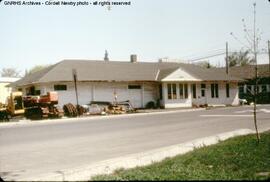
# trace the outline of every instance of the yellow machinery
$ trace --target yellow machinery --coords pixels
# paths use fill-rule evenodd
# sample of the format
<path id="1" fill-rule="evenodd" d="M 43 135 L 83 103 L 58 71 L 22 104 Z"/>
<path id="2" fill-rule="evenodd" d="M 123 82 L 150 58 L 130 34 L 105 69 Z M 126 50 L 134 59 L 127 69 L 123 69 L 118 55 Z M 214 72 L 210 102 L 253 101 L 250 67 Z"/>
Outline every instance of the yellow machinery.
<path id="1" fill-rule="evenodd" d="M 58 118 L 62 117 L 64 113 L 63 110 L 57 107 L 56 104 L 58 104 L 58 96 L 57 92 L 48 92 L 47 95 L 35 96 L 23 96 L 23 92 L 12 92 L 8 98 L 8 102 L 7 106 L 0 109 L 0 120 L 7 120 L 11 117 L 19 116 L 23 116 L 29 119 L 33 119 L 54 118 Z"/>
<path id="2" fill-rule="evenodd" d="M 13 116 L 19 115 L 23 115 L 25 111 L 24 106 L 23 100 L 23 96 L 22 92 L 12 92 L 9 97 L 8 100 L 7 110 L 10 115 Z"/>

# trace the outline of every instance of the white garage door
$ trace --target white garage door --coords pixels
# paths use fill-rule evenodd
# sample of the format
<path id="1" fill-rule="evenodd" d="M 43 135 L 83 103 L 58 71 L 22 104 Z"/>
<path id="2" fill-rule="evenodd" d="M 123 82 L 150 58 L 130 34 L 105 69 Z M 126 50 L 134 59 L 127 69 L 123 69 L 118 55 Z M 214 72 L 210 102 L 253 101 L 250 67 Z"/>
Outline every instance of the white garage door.
<path id="1" fill-rule="evenodd" d="M 142 95 L 141 86 L 139 85 L 129 85 L 128 87 L 129 95 L 129 99 L 133 107 L 138 108 L 144 107 L 142 105 Z"/>

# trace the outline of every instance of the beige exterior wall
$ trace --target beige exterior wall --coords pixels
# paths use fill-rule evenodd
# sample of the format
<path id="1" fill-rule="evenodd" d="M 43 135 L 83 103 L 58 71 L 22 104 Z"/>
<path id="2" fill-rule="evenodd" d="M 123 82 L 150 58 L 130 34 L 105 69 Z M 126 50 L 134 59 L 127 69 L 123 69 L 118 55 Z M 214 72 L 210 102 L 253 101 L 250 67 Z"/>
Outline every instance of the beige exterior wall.
<path id="1" fill-rule="evenodd" d="M 205 104 L 212 106 L 210 105 L 238 105 L 239 103 L 238 92 L 238 88 L 237 83 L 233 83 L 231 82 L 229 83 L 230 87 L 229 91 L 230 93 L 228 98 L 226 95 L 226 82 L 224 81 L 218 81 L 220 82 L 167 82 L 162 84 L 163 96 L 162 105 L 166 108 L 188 107 L 204 105 Z M 180 84 L 188 84 L 188 98 L 180 98 L 179 85 Z M 168 84 L 176 84 L 176 98 L 172 99 L 168 99 Z M 215 98 L 212 98 L 211 93 L 211 84 L 213 83 L 217 83 L 219 91 L 218 92 L 218 98 L 214 97 Z M 206 86 L 205 92 L 205 96 L 203 97 L 201 93 L 201 84 L 204 83 Z M 193 98 L 192 87 L 193 84 L 196 84 L 196 98 Z"/>
<path id="2" fill-rule="evenodd" d="M 0 82 L 0 102 L 5 104 L 7 101 L 7 97 L 10 95 L 11 89 L 10 87 L 6 87 L 6 85 L 10 84 L 9 83 L 5 83 L 1 82 L 3 83 Z"/>
<path id="3" fill-rule="evenodd" d="M 134 107 L 139 108 L 145 107 L 145 106 L 149 101 L 153 101 L 156 103 L 157 99 L 159 99 L 159 84 L 163 85 L 162 86 L 162 97 L 161 104 L 166 108 L 191 107 L 196 104 L 197 106 L 206 104 L 211 105 L 239 105 L 238 90 L 237 83 L 230 83 L 230 97 L 226 98 L 226 82 L 222 81 L 218 82 L 210 82 L 188 81 L 186 82 L 178 81 L 176 82 L 165 82 L 161 83 L 147 82 L 78 82 L 78 97 L 80 105 L 88 104 L 92 101 L 107 101 L 111 102 L 114 101 L 114 92 L 116 92 L 118 101 L 123 101 L 130 100 Z M 49 91 L 54 91 L 54 84 L 63 84 L 67 85 L 67 91 L 57 91 L 59 96 L 59 106 L 63 106 L 64 104 L 71 103 L 76 104 L 76 99 L 75 92 L 74 83 L 70 82 L 61 82 L 57 83 L 47 83 L 35 85 L 36 89 L 40 91 L 42 95 L 47 93 Z M 168 99 L 168 90 L 167 88 L 168 84 L 176 84 L 176 99 Z M 179 83 L 188 85 L 188 98 L 184 98 L 180 99 Z M 211 83 L 218 83 L 219 87 L 219 98 L 211 98 Z M 201 97 L 201 85 L 202 83 L 206 84 L 205 97 Z M 196 97 L 194 100 L 192 93 L 192 84 L 196 84 Z M 128 85 L 140 85 L 142 89 L 128 89 Z M 24 94 L 25 92 L 25 88 L 23 88 Z"/>
<path id="4" fill-rule="evenodd" d="M 92 101 L 105 101 L 114 102 L 114 93 L 117 93 L 117 101 L 123 101 L 130 100 L 133 106 L 137 108 L 141 108 L 145 106 L 149 101 L 154 101 L 155 103 L 158 98 L 158 84 L 154 83 L 142 82 L 77 82 L 78 94 L 79 105 L 89 104 Z M 61 107 L 65 104 L 69 103 L 76 104 L 76 100 L 74 83 L 70 82 L 51 83 L 37 84 L 35 86 L 35 90 L 40 90 L 41 95 L 45 95 L 48 91 L 54 91 L 54 85 L 63 84 L 67 85 L 67 90 L 63 91 L 58 91 L 59 101 L 59 106 Z M 140 85 L 142 89 L 128 89 L 128 85 Z M 23 87 L 22 90 L 25 95 L 26 93 L 26 87 Z"/>
<path id="5" fill-rule="evenodd" d="M 229 83 L 229 97 L 227 97 L 226 92 L 226 82 L 222 81 L 223 82 L 204 82 L 196 83 L 196 96 L 195 100 L 192 96 L 192 103 L 197 106 L 205 104 L 212 105 L 238 105 L 239 103 L 238 92 L 238 88 L 237 83 Z M 214 97 L 215 98 L 212 98 L 211 93 L 211 84 L 213 83 L 217 83 L 218 85 L 219 91 L 218 98 Z M 201 96 L 201 84 L 204 83 L 206 84 L 206 96 L 204 97 Z"/>

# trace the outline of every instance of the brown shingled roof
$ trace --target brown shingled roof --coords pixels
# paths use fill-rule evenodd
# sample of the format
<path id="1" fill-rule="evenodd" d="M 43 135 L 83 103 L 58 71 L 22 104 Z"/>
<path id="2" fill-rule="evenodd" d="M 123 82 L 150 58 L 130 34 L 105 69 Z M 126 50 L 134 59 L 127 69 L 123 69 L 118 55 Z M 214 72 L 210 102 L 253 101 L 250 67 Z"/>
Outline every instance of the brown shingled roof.
<path id="1" fill-rule="evenodd" d="M 76 69 L 78 76 L 78 81 L 160 81 L 167 76 L 179 68 L 183 69 L 185 71 L 196 78 L 202 80 L 240 80 L 237 78 L 229 77 L 224 73 L 215 70 L 202 68 L 202 67 L 191 64 L 177 63 L 170 63 L 148 62 L 135 62 L 137 63 L 114 61 L 100 61 L 78 60 L 63 60 L 63 61 L 42 70 L 26 76 L 18 81 L 11 84 L 13 86 L 19 86 L 32 84 L 37 83 L 55 82 L 62 81 L 72 81 L 72 69 Z"/>
<path id="2" fill-rule="evenodd" d="M 238 77 L 244 79 L 251 79 L 255 77 L 255 65 L 246 65 L 244 66 L 240 66 L 230 67 L 229 70 L 229 75 L 236 77 Z M 258 71 L 258 76 L 261 77 L 269 77 L 270 75 L 269 68 L 269 64 L 259 64 L 257 65 Z M 225 68 L 218 68 L 220 69 L 224 72 L 225 72 Z"/>

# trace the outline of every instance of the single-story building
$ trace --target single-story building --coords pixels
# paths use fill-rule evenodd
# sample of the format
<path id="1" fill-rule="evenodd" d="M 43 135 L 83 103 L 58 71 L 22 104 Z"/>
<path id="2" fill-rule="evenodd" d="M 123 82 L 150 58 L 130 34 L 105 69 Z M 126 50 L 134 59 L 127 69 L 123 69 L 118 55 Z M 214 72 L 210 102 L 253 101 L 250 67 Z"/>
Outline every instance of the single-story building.
<path id="1" fill-rule="evenodd" d="M 0 103 L 5 104 L 7 103 L 7 99 L 11 92 L 12 88 L 8 86 L 11 83 L 15 81 L 19 80 L 19 78 L 9 77 L 0 77 Z"/>
<path id="2" fill-rule="evenodd" d="M 195 105 L 235 105 L 239 105 L 238 92 L 238 84 L 239 78 L 232 77 L 214 69 L 206 69 L 192 64 L 161 62 L 138 62 L 133 58 L 130 62 L 110 61 L 71 60 L 65 60 L 34 73 L 26 76 L 10 85 L 16 90 L 20 90 L 26 95 L 41 95 L 45 94 L 49 91 L 57 91 L 59 95 L 59 105 L 62 106 L 67 103 L 71 103 L 76 104 L 76 97 L 72 71 L 75 69 L 77 73 L 77 80 L 78 100 L 80 105 L 88 104 L 92 101 L 114 101 L 116 95 L 118 101 L 122 101 L 129 100 L 135 108 L 144 108 L 148 102 L 152 101 L 156 103 L 158 99 L 160 103 L 164 108 L 187 107 L 191 107 Z"/>
<path id="3" fill-rule="evenodd" d="M 257 67 L 258 78 L 260 78 L 259 82 L 258 87 L 258 92 L 269 92 L 270 94 L 270 77 L 269 64 L 258 64 Z M 242 79 L 247 81 L 249 80 L 253 80 L 255 77 L 255 65 L 247 65 L 243 66 L 237 66 L 229 68 L 229 74 L 235 77 L 242 78 Z M 248 82 L 241 82 L 239 85 L 239 91 L 242 93 L 254 92 L 255 88 L 255 85 L 249 84 L 246 83 Z M 268 78 L 264 83 L 260 82 L 260 80 L 263 78 Z"/>
<path id="4" fill-rule="evenodd" d="M 229 70 L 229 75 L 243 79 L 243 81 L 239 83 L 239 98 L 242 99 L 247 99 L 249 103 L 250 102 L 253 102 L 253 96 L 252 96 L 255 92 L 255 65 L 246 65 L 242 66 L 238 66 L 230 67 Z M 258 80 L 257 85 L 258 91 L 257 89 L 259 96 L 258 94 L 257 102 L 263 104 L 268 103 L 269 105 L 270 101 L 270 68 L 269 64 L 258 64 L 257 67 L 257 74 Z M 225 72 L 225 68 L 218 68 L 222 71 Z"/>

